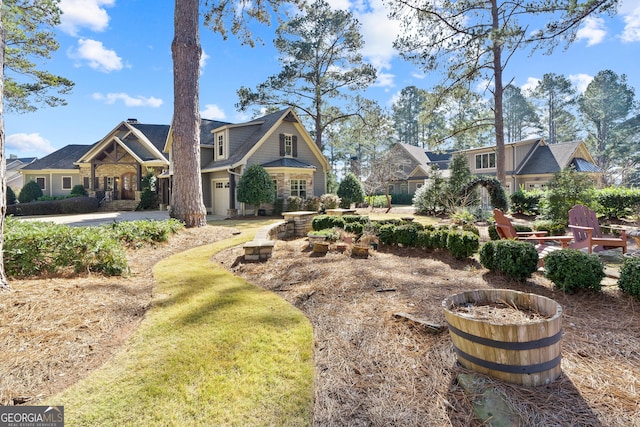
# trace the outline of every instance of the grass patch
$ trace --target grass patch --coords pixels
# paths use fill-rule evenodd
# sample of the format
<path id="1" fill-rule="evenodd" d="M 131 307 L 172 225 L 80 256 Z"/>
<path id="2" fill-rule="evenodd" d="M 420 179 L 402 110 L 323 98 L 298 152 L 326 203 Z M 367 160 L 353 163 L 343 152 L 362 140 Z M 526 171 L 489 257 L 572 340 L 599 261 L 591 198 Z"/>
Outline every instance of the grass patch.
<path id="1" fill-rule="evenodd" d="M 49 404 L 64 405 L 68 425 L 134 426 L 145 425 L 219 425 L 236 426 L 255 425 L 302 426 L 311 424 L 313 391 L 312 327 L 303 314 L 280 298 L 229 273 L 209 260 L 216 252 L 252 239 L 256 229 L 266 223 L 253 223 L 236 238 L 189 250 L 159 262 L 153 270 L 157 282 L 153 306 L 125 349 L 106 365 L 75 386 L 49 400 Z"/>

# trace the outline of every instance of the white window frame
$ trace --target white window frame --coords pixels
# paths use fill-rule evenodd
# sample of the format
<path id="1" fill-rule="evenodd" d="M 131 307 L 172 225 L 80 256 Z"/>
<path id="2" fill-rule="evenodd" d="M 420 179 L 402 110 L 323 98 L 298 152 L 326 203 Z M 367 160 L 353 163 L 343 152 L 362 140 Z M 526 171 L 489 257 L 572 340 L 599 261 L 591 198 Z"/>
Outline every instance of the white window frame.
<path id="1" fill-rule="evenodd" d="M 226 132 L 219 132 L 215 134 L 214 141 L 214 160 L 222 160 L 227 159 L 228 155 L 228 140 Z"/>
<path id="2" fill-rule="evenodd" d="M 475 164 L 476 170 L 492 169 L 496 169 L 496 152 L 491 152 L 489 153 L 475 154 Z"/>
<path id="3" fill-rule="evenodd" d="M 61 179 L 61 184 L 62 190 L 71 190 L 73 186 L 73 180 L 71 176 L 62 176 Z M 68 179 L 69 181 L 69 185 L 67 188 L 65 185 L 65 179 Z"/>
<path id="4" fill-rule="evenodd" d="M 284 151 L 285 157 L 293 157 L 293 135 L 291 134 L 284 134 Z"/>
<path id="5" fill-rule="evenodd" d="M 307 179 L 290 179 L 290 195 L 299 197 L 303 199 L 307 198 Z"/>

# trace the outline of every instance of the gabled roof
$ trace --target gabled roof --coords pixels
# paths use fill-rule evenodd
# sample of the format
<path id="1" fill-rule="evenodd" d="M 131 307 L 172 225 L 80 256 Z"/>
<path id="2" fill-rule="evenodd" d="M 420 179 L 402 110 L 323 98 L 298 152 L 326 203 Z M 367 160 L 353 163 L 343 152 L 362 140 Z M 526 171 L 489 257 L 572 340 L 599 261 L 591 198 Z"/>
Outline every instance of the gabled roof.
<path id="1" fill-rule="evenodd" d="M 54 152 L 23 167 L 21 170 L 50 170 L 59 169 L 66 170 L 77 169 L 75 162 L 87 152 L 93 145 L 68 145 Z"/>
<path id="2" fill-rule="evenodd" d="M 273 133 L 280 122 L 288 121 L 299 125 L 298 130 L 305 141 L 316 154 L 328 167 L 328 163 L 314 142 L 303 127 L 300 125 L 300 121 L 291 108 L 287 108 L 282 110 L 272 113 L 248 122 L 239 124 L 227 125 L 214 129 L 218 131 L 228 128 L 230 133 L 230 138 L 234 138 L 234 130 L 240 128 L 249 128 L 250 132 L 243 132 L 243 134 L 248 135 L 241 143 L 235 151 L 231 153 L 226 160 L 218 161 L 213 161 L 202 168 L 203 173 L 235 167 L 246 162 L 246 159 Z"/>
<path id="3" fill-rule="evenodd" d="M 516 175 L 551 174 L 556 173 L 572 164 L 579 172 L 601 172 L 600 168 L 591 162 L 592 159 L 586 159 L 582 156 L 590 156 L 582 141 L 575 141 L 573 142 L 554 144 L 549 145 L 545 144 L 538 145 L 533 152 L 525 161 L 518 171 Z"/>
<path id="4" fill-rule="evenodd" d="M 216 129 L 229 125 L 231 125 L 231 123 L 213 120 L 205 119 L 201 119 L 200 132 L 200 141 L 201 145 L 214 145 L 214 140 L 212 137 L 212 132 Z"/>
<path id="5" fill-rule="evenodd" d="M 163 148 L 165 144 L 169 133 L 170 127 L 167 125 L 153 125 L 148 124 L 132 123 L 131 126 L 137 129 L 144 134 L 149 141 L 158 151 L 162 153 Z"/>
<path id="6" fill-rule="evenodd" d="M 425 171 L 428 170 L 431 165 L 435 164 L 440 170 L 448 169 L 451 157 L 455 150 L 446 150 L 428 151 L 417 146 L 403 143 L 398 143 L 398 145 L 406 151 Z"/>

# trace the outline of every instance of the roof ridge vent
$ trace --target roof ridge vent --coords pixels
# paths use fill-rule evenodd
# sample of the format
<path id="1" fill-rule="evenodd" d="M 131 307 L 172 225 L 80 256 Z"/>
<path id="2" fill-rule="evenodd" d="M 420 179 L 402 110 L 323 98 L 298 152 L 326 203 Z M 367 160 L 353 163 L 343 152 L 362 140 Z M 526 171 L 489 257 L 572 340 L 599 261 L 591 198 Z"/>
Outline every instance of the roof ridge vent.
<path id="1" fill-rule="evenodd" d="M 138 119 L 134 118 L 128 118 L 127 121 L 127 123 L 133 124 L 137 124 L 139 123 Z"/>

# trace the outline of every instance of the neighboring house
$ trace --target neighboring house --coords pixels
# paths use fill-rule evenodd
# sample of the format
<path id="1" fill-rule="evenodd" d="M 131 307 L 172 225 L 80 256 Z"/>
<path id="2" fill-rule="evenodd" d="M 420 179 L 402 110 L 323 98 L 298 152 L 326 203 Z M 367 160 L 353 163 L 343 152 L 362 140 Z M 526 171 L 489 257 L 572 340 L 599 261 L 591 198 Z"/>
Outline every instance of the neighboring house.
<path id="1" fill-rule="evenodd" d="M 571 165 L 579 172 L 589 173 L 596 182 L 602 182 L 602 171 L 596 165 L 584 142 L 580 141 L 548 145 L 542 138 L 533 138 L 526 140 L 505 144 L 506 191 L 509 195 L 518 190 L 521 186 L 527 190 L 538 188 L 543 189 L 554 174 Z M 442 172 L 443 178 L 449 175 L 448 166 L 454 151 L 448 150 L 439 152 L 427 151 L 418 147 L 398 143 L 391 148 L 404 156 L 407 174 L 406 178 L 397 182 L 394 187 L 406 189 L 411 193 L 421 186 L 429 178 L 431 165 L 436 165 Z M 496 176 L 496 159 L 495 146 L 490 146 L 459 151 L 466 154 L 471 174 Z"/>
<path id="2" fill-rule="evenodd" d="M 444 178 L 448 178 L 449 174 L 448 168 L 453 150 L 430 151 L 416 146 L 402 143 L 398 143 L 390 148 L 393 158 L 398 167 L 398 172 L 397 176 L 401 179 L 394 183 L 389 185 L 389 194 L 412 194 L 427 182 L 431 174 L 432 167 L 436 167 Z"/>
<path id="3" fill-rule="evenodd" d="M 37 158 L 35 157 L 19 158 L 15 155 L 10 155 L 6 162 L 6 185 L 12 189 L 17 196 L 21 190 L 24 185 L 23 175 L 19 171 L 24 167 L 34 162 Z"/>
<path id="4" fill-rule="evenodd" d="M 326 174 L 330 166 L 292 110 L 288 108 L 245 123 L 235 124 L 203 119 L 201 123 L 201 164 L 203 201 L 209 213 L 224 216 L 234 215 L 244 207 L 236 199 L 236 185 L 245 168 L 254 163 L 262 165 L 272 175 L 278 198 L 285 199 L 292 195 L 307 198 L 326 193 Z M 75 184 L 81 184 L 93 195 L 108 203 L 115 200 L 130 200 L 133 208 L 140 199 L 142 178 L 150 172 L 157 176 L 161 204 L 169 206 L 171 198 L 171 183 L 173 172 L 171 126 L 142 124 L 133 118 L 120 123 L 101 140 L 92 145 L 69 145 L 23 168 L 24 179 L 38 182 L 46 195 L 55 196 L 68 195 Z"/>

